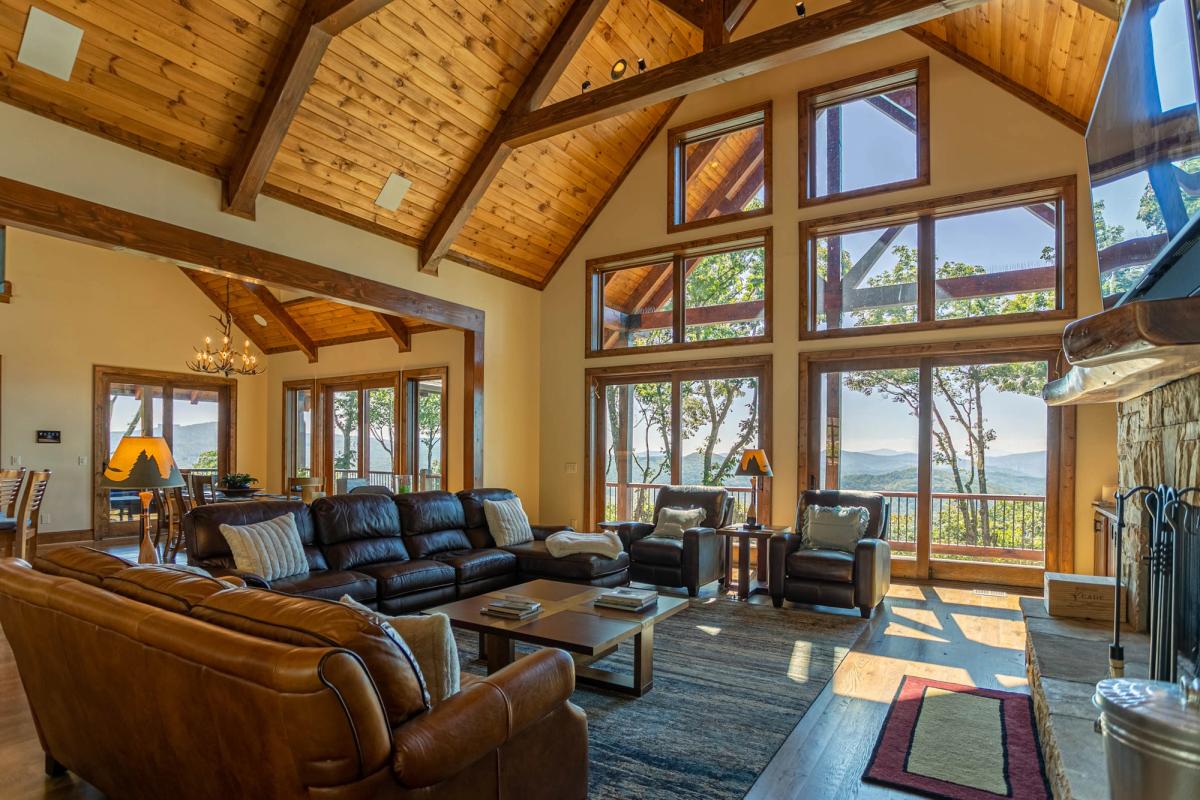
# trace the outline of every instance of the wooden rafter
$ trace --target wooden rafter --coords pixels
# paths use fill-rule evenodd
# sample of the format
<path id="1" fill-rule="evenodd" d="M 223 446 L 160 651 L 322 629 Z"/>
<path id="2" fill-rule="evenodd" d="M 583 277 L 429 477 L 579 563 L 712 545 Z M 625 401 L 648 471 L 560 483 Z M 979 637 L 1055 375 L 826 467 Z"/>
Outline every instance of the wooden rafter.
<path id="1" fill-rule="evenodd" d="M 180 267 L 181 272 L 204 294 L 207 299 L 223 312 L 225 308 L 225 298 L 218 295 L 201 277 L 200 272 L 182 267 Z M 266 353 L 268 349 L 266 343 L 259 337 L 257 333 L 248 326 L 239 326 L 246 338 L 250 340 L 260 352 Z"/>
<path id="2" fill-rule="evenodd" d="M 863 0 L 839 6 L 696 54 L 583 94 L 517 116 L 502 129 L 502 140 L 510 147 L 524 146 L 614 116 L 705 89 L 928 21 L 979 4 L 983 0 Z"/>
<path id="3" fill-rule="evenodd" d="M 909 27 L 906 32 L 932 49 L 953 60 L 988 81 L 1013 95 L 1071 129 L 1081 134 L 1086 131 L 1087 121 L 1080 119 L 1031 90 L 1011 79 L 984 63 L 961 51 L 937 35 L 921 27 Z"/>
<path id="4" fill-rule="evenodd" d="M 298 324 L 281 302 L 265 285 L 246 281 L 242 281 L 243 286 L 259 301 L 266 316 L 278 324 L 285 331 L 287 335 L 307 357 L 310 364 L 318 361 L 318 348 L 306 331 Z"/>
<path id="5" fill-rule="evenodd" d="M 476 155 L 435 220 L 420 249 L 419 270 L 436 275 L 438 264 L 448 253 L 452 244 L 513 148 L 505 142 L 503 132 L 514 118 L 518 118 L 540 105 L 549 94 L 607 5 L 607 0 L 574 0 L 532 68 L 481 149 Z"/>
<path id="6" fill-rule="evenodd" d="M 397 345 L 400 353 L 411 352 L 411 332 L 402 319 L 391 315 L 376 312 L 376 318 L 388 334 Z"/>
<path id="7" fill-rule="evenodd" d="M 703 27 L 706 4 L 705 0 L 657 0 L 660 4 L 669 9 L 679 16 L 697 27 Z"/>
<path id="8" fill-rule="evenodd" d="M 223 205 L 225 210 L 240 216 L 253 217 L 257 197 L 290 125 L 312 81 L 322 57 L 333 37 L 386 5 L 391 0 L 309 0 L 305 5 L 285 45 L 246 137 L 232 164 L 223 189 Z"/>

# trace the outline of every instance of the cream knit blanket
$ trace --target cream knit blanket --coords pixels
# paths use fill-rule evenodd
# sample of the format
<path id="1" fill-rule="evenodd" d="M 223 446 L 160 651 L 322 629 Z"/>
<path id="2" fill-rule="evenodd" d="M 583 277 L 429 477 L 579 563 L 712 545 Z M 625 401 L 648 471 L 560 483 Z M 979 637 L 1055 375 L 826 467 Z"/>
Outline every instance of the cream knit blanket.
<path id="1" fill-rule="evenodd" d="M 553 557 L 560 558 L 577 553 L 584 553 L 600 555 L 609 558 L 616 558 L 624 550 L 621 541 L 617 534 L 612 532 L 588 533 L 572 531 L 562 531 L 551 535 L 545 540 L 548 550 Z"/>

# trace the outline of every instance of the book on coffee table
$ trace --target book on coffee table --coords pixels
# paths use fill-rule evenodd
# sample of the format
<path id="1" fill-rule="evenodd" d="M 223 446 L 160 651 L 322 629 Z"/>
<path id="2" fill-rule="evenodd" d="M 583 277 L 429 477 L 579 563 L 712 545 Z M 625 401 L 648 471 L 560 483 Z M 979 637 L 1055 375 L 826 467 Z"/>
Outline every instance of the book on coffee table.
<path id="1" fill-rule="evenodd" d="M 658 592 L 654 590 L 646 590 L 621 587 L 603 592 L 595 599 L 594 604 L 600 607 L 632 611 L 641 611 L 654 605 L 658 598 Z"/>
<path id="2" fill-rule="evenodd" d="M 503 595 L 490 600 L 487 606 L 482 609 L 483 613 L 495 616 L 516 619 L 525 619 L 533 616 L 540 612 L 542 607 L 540 602 L 517 595 Z"/>

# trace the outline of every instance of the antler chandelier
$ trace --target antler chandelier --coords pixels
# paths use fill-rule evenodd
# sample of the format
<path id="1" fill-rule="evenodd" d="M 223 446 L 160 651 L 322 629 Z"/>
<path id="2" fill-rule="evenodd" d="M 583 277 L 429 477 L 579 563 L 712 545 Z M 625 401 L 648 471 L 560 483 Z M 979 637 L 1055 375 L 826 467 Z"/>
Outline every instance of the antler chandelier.
<path id="1" fill-rule="evenodd" d="M 225 304 L 220 315 L 211 315 L 221 328 L 222 338 L 220 349 L 214 351 L 212 337 L 205 337 L 203 348 L 195 348 L 195 358 L 186 362 L 187 367 L 192 371 L 208 374 L 220 374 L 226 377 L 233 375 L 243 375 L 248 376 L 261 374 L 266 368 L 257 364 L 257 358 L 249 352 L 249 339 L 245 339 L 242 353 L 236 353 L 231 349 L 232 317 L 230 311 L 230 283 L 227 278 Z"/>

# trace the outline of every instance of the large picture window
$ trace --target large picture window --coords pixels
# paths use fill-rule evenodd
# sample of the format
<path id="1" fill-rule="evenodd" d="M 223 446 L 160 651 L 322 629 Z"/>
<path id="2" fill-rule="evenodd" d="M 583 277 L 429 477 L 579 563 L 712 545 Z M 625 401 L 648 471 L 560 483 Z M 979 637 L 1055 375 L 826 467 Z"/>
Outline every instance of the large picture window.
<path id="1" fill-rule="evenodd" d="M 801 236 L 806 255 L 802 338 L 815 338 L 1075 316 L 1076 303 L 1076 229 L 1075 176 L 1071 176 L 995 190 L 802 223 Z"/>
<path id="2" fill-rule="evenodd" d="M 772 206 L 771 179 L 771 106 L 770 102 L 697 122 L 669 131 L 669 211 L 668 228 L 670 232 L 769 214 Z"/>
<path id="3" fill-rule="evenodd" d="M 769 356 L 693 362 L 686 365 L 658 364 L 588 370 L 589 482 L 588 522 L 630 520 L 651 521 L 657 494 L 663 486 L 675 484 L 726 486 L 735 499 L 735 521 L 744 521 L 752 490 L 748 478 L 734 476 L 743 449 L 771 446 L 771 369 Z M 760 517 L 766 517 L 770 504 L 763 493 Z"/>
<path id="4" fill-rule="evenodd" d="M 923 185 L 930 183 L 928 60 L 924 59 L 806 90 L 799 94 L 799 162 L 802 174 L 799 202 L 801 206 Z"/>
<path id="5" fill-rule="evenodd" d="M 771 231 L 766 229 L 682 244 L 670 249 L 630 253 L 589 261 L 587 285 L 588 355 L 633 351 L 656 351 L 734 343 L 771 341 Z"/>

